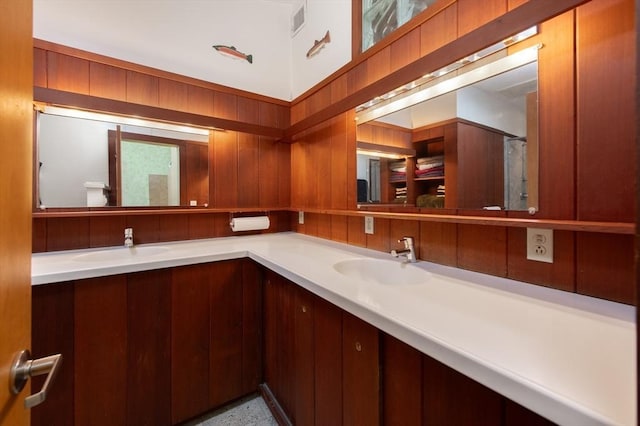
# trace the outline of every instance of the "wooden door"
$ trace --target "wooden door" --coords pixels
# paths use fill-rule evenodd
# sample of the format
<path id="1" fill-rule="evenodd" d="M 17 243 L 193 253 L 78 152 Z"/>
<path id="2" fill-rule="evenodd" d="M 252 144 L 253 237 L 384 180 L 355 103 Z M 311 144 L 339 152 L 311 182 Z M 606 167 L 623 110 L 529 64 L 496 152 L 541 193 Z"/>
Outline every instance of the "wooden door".
<path id="1" fill-rule="evenodd" d="M 30 392 L 29 383 L 17 397 L 12 395 L 8 386 L 11 361 L 17 352 L 30 347 L 31 289 L 30 280 L 31 242 L 31 219 L 32 121 L 33 78 L 32 27 L 32 0 L 3 0 L 0 4 L 0 89 L 0 384 L 0 424 L 27 425 L 30 419 L 29 411 L 24 409 L 23 402 Z"/>

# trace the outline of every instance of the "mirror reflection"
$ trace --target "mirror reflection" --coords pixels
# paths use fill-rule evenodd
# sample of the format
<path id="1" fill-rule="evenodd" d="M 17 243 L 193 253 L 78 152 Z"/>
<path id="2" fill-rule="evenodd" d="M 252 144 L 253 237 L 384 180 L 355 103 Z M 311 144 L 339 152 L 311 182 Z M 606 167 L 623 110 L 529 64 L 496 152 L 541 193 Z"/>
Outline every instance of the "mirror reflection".
<path id="1" fill-rule="evenodd" d="M 538 153 L 537 130 L 538 121 L 537 98 L 537 51 L 540 46 L 536 46 L 508 56 L 505 50 L 446 75 L 435 77 L 428 83 L 387 99 L 381 97 L 364 105 L 357 113 L 358 163 L 358 202 L 422 207 L 500 210 L 524 210 L 537 207 L 537 163 Z M 362 143 L 380 145 L 384 155 L 366 152 L 360 147 Z M 396 150 L 398 147 L 415 151 L 415 155 Z"/>
<path id="2" fill-rule="evenodd" d="M 59 208 L 129 206 L 206 206 L 208 202 L 208 152 L 209 130 L 131 118 L 89 113 L 61 108 L 50 107 L 36 114 L 37 126 L 36 140 L 37 144 L 38 198 L 40 208 L 55 207 Z"/>

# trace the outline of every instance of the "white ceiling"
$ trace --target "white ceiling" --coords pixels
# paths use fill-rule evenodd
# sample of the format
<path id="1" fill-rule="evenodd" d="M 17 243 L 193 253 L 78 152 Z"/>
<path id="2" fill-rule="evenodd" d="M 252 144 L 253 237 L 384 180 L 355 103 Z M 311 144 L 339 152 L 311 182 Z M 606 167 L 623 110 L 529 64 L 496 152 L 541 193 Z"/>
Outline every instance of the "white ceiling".
<path id="1" fill-rule="evenodd" d="M 350 60 L 350 0 L 34 0 L 34 37 L 53 42 L 247 91 L 289 101 Z M 305 1 L 308 5 L 307 23 L 301 32 L 292 40 L 290 29 L 291 14 Z M 302 54 L 330 28 L 332 42 L 313 63 Z M 253 55 L 253 63 L 224 56 L 214 50 L 213 45 L 234 46 L 239 52 Z"/>

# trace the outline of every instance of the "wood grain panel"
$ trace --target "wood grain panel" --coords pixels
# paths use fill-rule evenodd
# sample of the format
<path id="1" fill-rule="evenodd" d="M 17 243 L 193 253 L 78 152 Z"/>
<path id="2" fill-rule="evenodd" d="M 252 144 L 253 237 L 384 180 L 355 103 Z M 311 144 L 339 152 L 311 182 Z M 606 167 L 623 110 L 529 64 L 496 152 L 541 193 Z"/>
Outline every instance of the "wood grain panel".
<path id="1" fill-rule="evenodd" d="M 196 239 L 213 238 L 215 235 L 214 218 L 215 214 L 194 214 L 188 216 L 188 233 L 189 239 Z"/>
<path id="2" fill-rule="evenodd" d="M 315 298 L 311 293 L 296 285 L 291 284 L 294 290 L 294 352 L 292 369 L 294 382 L 293 387 L 295 394 L 294 398 L 295 404 L 291 421 L 295 424 L 306 425 L 314 424 L 315 412 L 315 373 L 314 319 L 315 315 Z"/>
<path id="3" fill-rule="evenodd" d="M 124 244 L 125 216 L 94 216 L 89 218 L 89 247 L 96 247 L 119 246 Z"/>
<path id="4" fill-rule="evenodd" d="M 52 285 L 42 285 L 34 286 L 32 292 L 32 355 L 34 359 L 60 353 L 63 361 L 55 380 L 55 390 L 47 395 L 46 404 L 41 404 L 31 409 L 31 426 L 61 426 L 74 424 L 74 311 L 74 283 L 57 283 Z M 41 389 L 44 382 L 44 376 L 32 377 L 32 389 Z"/>
<path id="5" fill-rule="evenodd" d="M 342 402 L 343 398 L 342 387 L 342 310 L 334 305 L 320 298 L 315 298 L 314 333 L 315 361 L 314 367 L 315 375 L 315 425 L 342 425 Z"/>
<path id="6" fill-rule="evenodd" d="M 507 273 L 506 262 L 507 253 L 506 228 L 502 227 L 469 225 L 459 224 L 457 227 L 457 253 L 458 259 L 457 266 L 462 268 L 485 273 L 501 277 L 505 277 Z"/>
<path id="7" fill-rule="evenodd" d="M 213 90 L 207 88 L 191 85 L 187 85 L 187 110 L 192 113 L 209 116 L 213 116 L 214 109 L 213 104 L 213 100 L 214 94 Z"/>
<path id="8" fill-rule="evenodd" d="M 615 235 L 588 233 L 577 233 L 576 239 L 577 255 L 577 286 L 576 290 L 578 293 L 628 304 L 636 304 L 637 298 L 634 271 L 634 261 L 633 236 L 627 235 Z"/>
<path id="9" fill-rule="evenodd" d="M 46 247 L 47 241 L 47 218 L 33 218 L 32 223 L 32 253 L 44 252 L 48 249 Z"/>
<path id="10" fill-rule="evenodd" d="M 578 187 L 577 200 L 579 220 L 599 220 L 633 222 L 636 217 L 637 190 L 631 183 L 636 178 L 636 145 L 635 96 L 633 84 L 637 77 L 635 51 L 634 2 L 630 0 L 601 0 L 588 3 L 577 9 L 577 43 L 576 48 L 578 95 L 577 113 L 578 151 Z"/>
<path id="11" fill-rule="evenodd" d="M 209 354 L 210 350 L 209 297 L 209 287 L 210 267 L 205 264 L 172 269 L 171 295 L 172 299 L 171 354 L 172 363 L 171 368 L 171 407 L 172 423 L 178 423 L 206 411 L 209 407 Z"/>
<path id="12" fill-rule="evenodd" d="M 232 260 L 210 264 L 207 272 L 210 277 L 210 306 L 209 381 L 209 403 L 211 407 L 219 406 L 242 395 L 242 353 L 243 333 L 242 329 L 243 309 L 243 301 L 242 270 L 240 261 Z"/>
<path id="13" fill-rule="evenodd" d="M 457 35 L 457 29 L 458 15 L 457 11 L 458 5 L 456 2 L 451 5 L 432 17 L 420 26 L 420 52 L 421 56 L 428 54 L 454 40 Z M 426 73 L 431 70 L 425 70 Z"/>
<path id="14" fill-rule="evenodd" d="M 292 206 L 292 200 L 291 195 L 292 191 L 291 180 L 293 175 L 291 169 L 291 145 L 283 143 L 278 143 L 277 145 L 278 159 L 278 203 L 277 205 L 281 207 L 288 207 Z"/>
<path id="15" fill-rule="evenodd" d="M 387 426 L 422 426 L 422 353 L 387 334 L 382 334 L 382 360 L 384 366 L 382 374 L 383 390 L 383 424 Z"/>
<path id="16" fill-rule="evenodd" d="M 244 257 L 241 261 L 242 273 L 242 297 L 243 301 L 242 322 L 242 393 L 246 394 L 257 391 L 259 385 L 264 382 L 263 377 L 263 306 L 262 302 L 263 290 L 262 273 L 259 265 L 252 260 Z"/>
<path id="17" fill-rule="evenodd" d="M 391 49 L 389 45 L 366 60 L 366 66 L 367 71 L 366 76 L 366 81 L 368 85 L 390 74 L 391 68 Z"/>
<path id="18" fill-rule="evenodd" d="M 421 35 L 420 28 L 416 28 L 392 44 L 390 52 L 391 66 L 391 70 L 392 72 L 406 65 L 420 57 L 420 47 Z"/>
<path id="19" fill-rule="evenodd" d="M 469 425 L 473 424 L 498 425 L 502 423 L 502 397 L 498 394 L 467 377 L 425 355 L 423 355 L 423 395 L 424 399 L 423 406 L 424 413 L 423 424 L 446 425 Z"/>
<path id="20" fill-rule="evenodd" d="M 34 48 L 33 51 L 33 64 L 34 86 L 44 87 L 48 87 L 47 80 L 47 53 L 44 49 Z"/>
<path id="21" fill-rule="evenodd" d="M 307 99 L 307 114 L 313 114 L 329 106 L 331 102 L 331 90 L 330 86 L 326 85 L 317 90 L 310 96 Z"/>
<path id="22" fill-rule="evenodd" d="M 317 186 L 317 207 L 322 208 L 330 208 L 332 204 L 332 169 L 331 165 L 332 161 L 331 142 L 332 138 L 331 136 L 333 127 L 332 125 L 337 119 L 333 119 L 326 125 L 318 129 L 318 138 L 314 145 L 315 152 L 313 156 L 314 160 L 312 167 L 316 172 L 313 177 Z"/>
<path id="23" fill-rule="evenodd" d="M 280 179 L 279 166 L 279 157 L 278 152 L 280 148 L 278 143 L 269 138 L 260 137 L 258 141 L 258 158 L 257 165 L 242 163 L 241 167 L 247 167 L 255 168 L 257 175 L 258 188 L 259 192 L 258 197 L 258 206 L 279 206 L 279 183 Z"/>
<path id="24" fill-rule="evenodd" d="M 346 74 L 342 74 L 331 81 L 330 85 L 331 89 L 331 101 L 332 103 L 344 98 L 348 95 L 348 79 Z"/>
<path id="25" fill-rule="evenodd" d="M 575 273 L 575 233 L 567 231 L 554 231 L 554 254 L 553 263 L 531 261 L 526 259 L 526 228 L 508 228 L 507 232 L 508 240 L 508 255 L 507 262 L 508 278 L 538 284 L 572 292 L 576 292 Z"/>
<path id="26" fill-rule="evenodd" d="M 125 221 L 127 227 L 133 228 L 133 232 L 134 244 L 141 244 L 158 242 L 159 240 L 160 228 L 159 215 L 147 215 L 143 216 L 131 215 L 127 215 Z"/>
<path id="27" fill-rule="evenodd" d="M 158 215 L 158 221 L 160 232 L 158 237 L 159 241 L 173 241 L 188 240 L 188 216 L 180 214 L 167 214 L 165 215 Z"/>
<path id="28" fill-rule="evenodd" d="M 75 218 L 47 218 L 47 251 L 68 250 L 89 247 L 89 220 L 85 217 L 79 217 Z"/>
<path id="29" fill-rule="evenodd" d="M 426 222 L 420 222 L 420 237 L 418 243 L 420 259 L 446 265 L 453 266 L 457 266 L 457 225 L 450 223 Z"/>
<path id="30" fill-rule="evenodd" d="M 343 379 L 343 425 L 379 425 L 381 418 L 381 402 L 380 395 L 381 389 L 379 364 L 380 360 L 378 330 L 372 326 L 343 310 L 343 359 L 342 363 Z"/>
<path id="31" fill-rule="evenodd" d="M 508 0 L 508 10 L 511 10 L 525 3 L 530 0 Z"/>
<path id="32" fill-rule="evenodd" d="M 370 249 L 386 252 L 388 252 L 391 250 L 390 227 L 390 219 L 376 218 L 374 220 L 374 234 L 365 234 L 366 240 L 366 247 Z"/>
<path id="33" fill-rule="evenodd" d="M 238 120 L 238 96 L 230 93 L 215 91 L 214 94 L 214 116 L 227 119 L 234 120 Z"/>
<path id="34" fill-rule="evenodd" d="M 75 319 L 74 323 L 75 343 L 74 349 L 75 371 L 74 403 L 76 425 L 103 425 L 126 424 L 127 369 L 127 288 L 125 275 L 112 276 L 88 279 L 76 282 L 75 287 L 74 310 Z M 101 389 L 98 394 L 94 389 Z"/>
<path id="35" fill-rule="evenodd" d="M 264 102 L 260 102 L 258 106 L 259 121 L 258 124 L 274 127 L 281 128 L 285 128 L 287 121 L 283 115 L 283 112 L 280 106 L 270 103 Z"/>
<path id="36" fill-rule="evenodd" d="M 364 88 L 368 84 L 367 77 L 367 70 L 368 64 L 366 61 L 360 63 L 350 70 L 348 71 L 347 78 L 347 82 L 348 92 L 350 95 Z"/>
<path id="37" fill-rule="evenodd" d="M 47 52 L 47 78 L 48 88 L 83 94 L 89 94 L 89 62 L 86 60 L 52 52 Z"/>
<path id="38" fill-rule="evenodd" d="M 238 167 L 239 163 L 238 154 L 238 133 L 229 131 L 225 132 L 214 132 L 214 141 L 213 150 L 214 154 L 213 175 L 213 182 L 215 198 L 213 206 L 218 208 L 225 207 L 233 207 L 237 204 L 238 196 Z"/>
<path id="39" fill-rule="evenodd" d="M 126 78 L 126 101 L 138 104 L 153 106 L 159 106 L 159 78 L 150 75 L 128 70 Z"/>
<path id="40" fill-rule="evenodd" d="M 126 70 L 105 64 L 94 62 L 90 62 L 89 67 L 89 95 L 104 98 L 114 99 L 124 101 L 126 100 Z"/>
<path id="41" fill-rule="evenodd" d="M 316 236 L 326 239 L 331 239 L 332 231 L 332 223 L 331 216 L 326 214 L 319 214 L 316 216 L 317 224 L 317 232 Z"/>
<path id="42" fill-rule="evenodd" d="M 486 0 L 482 2 L 478 2 L 474 0 L 458 0 L 458 37 L 459 37 L 469 32 L 502 15 L 507 12 L 507 0 Z"/>
<path id="43" fill-rule="evenodd" d="M 348 243 L 355 246 L 366 247 L 367 243 L 366 235 L 364 232 L 364 217 L 358 216 L 347 216 L 348 224 Z"/>
<path id="44" fill-rule="evenodd" d="M 237 174 L 238 184 L 238 194 L 237 207 L 258 207 L 260 204 L 260 188 L 263 181 L 269 180 L 269 175 L 273 176 L 273 170 L 268 174 L 260 176 L 260 137 L 244 133 L 238 133 L 238 170 Z"/>
<path id="45" fill-rule="evenodd" d="M 196 143 L 186 143 L 186 169 L 187 167 L 186 198 L 187 202 L 196 201 L 198 206 L 204 206 L 209 204 L 209 183 L 208 154 L 209 148 L 208 144 Z"/>
<path id="46" fill-rule="evenodd" d="M 237 116 L 239 121 L 256 124 L 260 124 L 260 104 L 257 100 L 253 99 L 249 99 L 242 97 L 237 97 Z"/>
<path id="47" fill-rule="evenodd" d="M 330 239 L 337 242 L 348 243 L 348 218 L 345 216 L 331 215 L 331 234 Z"/>
<path id="48" fill-rule="evenodd" d="M 171 272 L 166 269 L 127 274 L 127 386 L 126 390 L 127 400 L 127 425 L 165 425 L 171 423 Z"/>
<path id="49" fill-rule="evenodd" d="M 181 111 L 188 111 L 189 109 L 188 85 L 184 83 L 162 78 L 158 79 L 158 106 L 163 108 Z"/>

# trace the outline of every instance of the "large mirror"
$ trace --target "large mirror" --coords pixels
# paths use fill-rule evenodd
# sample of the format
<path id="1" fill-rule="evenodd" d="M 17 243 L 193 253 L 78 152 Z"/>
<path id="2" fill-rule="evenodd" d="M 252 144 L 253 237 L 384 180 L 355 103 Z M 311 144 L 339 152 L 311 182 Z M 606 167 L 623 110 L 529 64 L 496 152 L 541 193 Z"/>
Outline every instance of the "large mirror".
<path id="1" fill-rule="evenodd" d="M 414 207 L 502 210 L 524 210 L 537 209 L 538 127 L 537 74 L 538 45 L 509 55 L 504 47 L 495 51 L 465 58 L 447 68 L 430 73 L 418 80 L 360 106 L 356 111 L 358 144 L 357 163 L 358 202 L 410 206 Z"/>
<path id="2" fill-rule="evenodd" d="M 186 126 L 56 107 L 40 107 L 36 114 L 36 139 L 37 207 L 42 208 L 177 206 L 206 206 L 209 201 L 208 154 L 209 130 Z"/>

